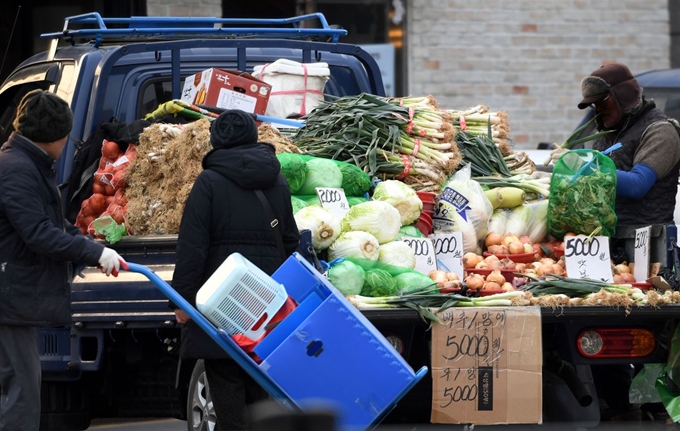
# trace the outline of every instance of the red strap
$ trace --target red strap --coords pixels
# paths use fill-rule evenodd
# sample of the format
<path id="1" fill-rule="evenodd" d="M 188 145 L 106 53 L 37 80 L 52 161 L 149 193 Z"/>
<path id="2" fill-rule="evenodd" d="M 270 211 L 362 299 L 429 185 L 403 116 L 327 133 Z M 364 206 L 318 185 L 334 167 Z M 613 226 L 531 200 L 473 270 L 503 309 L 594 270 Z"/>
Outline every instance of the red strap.
<path id="1" fill-rule="evenodd" d="M 459 118 L 460 129 L 463 131 L 467 131 L 467 127 L 465 117 L 464 115 L 460 115 Z"/>
<path id="2" fill-rule="evenodd" d="M 420 142 L 419 138 L 415 138 L 414 141 L 414 147 L 412 155 L 414 157 L 416 157 L 420 149 Z"/>
<path id="3" fill-rule="evenodd" d="M 409 174 L 411 166 L 411 161 L 408 155 L 404 154 L 401 154 L 402 159 L 404 164 L 404 170 L 400 175 L 395 178 L 399 180 L 406 178 Z"/>

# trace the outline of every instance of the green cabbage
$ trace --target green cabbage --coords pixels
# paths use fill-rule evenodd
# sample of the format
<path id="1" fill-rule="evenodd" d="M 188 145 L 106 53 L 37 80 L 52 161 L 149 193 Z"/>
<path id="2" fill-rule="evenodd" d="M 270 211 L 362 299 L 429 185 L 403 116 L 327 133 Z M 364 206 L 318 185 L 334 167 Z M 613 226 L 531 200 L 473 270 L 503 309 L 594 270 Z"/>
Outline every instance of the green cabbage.
<path id="1" fill-rule="evenodd" d="M 296 194 L 304 183 L 306 179 L 307 171 L 307 164 L 299 155 L 290 153 L 281 153 L 276 155 L 281 165 L 281 172 L 288 182 L 291 194 Z"/>
<path id="2" fill-rule="evenodd" d="M 294 214 L 298 212 L 300 209 L 305 207 L 309 205 L 309 204 L 302 199 L 299 198 L 295 196 L 291 196 L 291 200 L 293 211 Z"/>
<path id="3" fill-rule="evenodd" d="M 402 225 L 409 225 L 415 222 L 419 217 L 423 209 L 423 203 L 414 189 L 401 181 L 397 180 L 382 181 L 377 184 L 372 197 L 375 200 L 385 201 L 395 207 L 399 212 Z"/>
<path id="4" fill-rule="evenodd" d="M 395 280 L 388 271 L 382 269 L 374 268 L 365 271 L 365 279 L 361 294 L 368 293 L 365 296 L 379 297 L 396 295 L 398 291 L 397 285 Z"/>
<path id="5" fill-rule="evenodd" d="M 360 203 L 367 202 L 368 200 L 367 198 L 360 196 L 347 196 L 347 200 L 350 207 L 351 207 Z"/>
<path id="6" fill-rule="evenodd" d="M 315 250 L 323 250 L 329 247 L 337 238 L 341 232 L 341 226 L 340 221 L 334 213 L 320 206 L 314 205 L 309 205 L 299 210 L 294 216 L 299 231 L 307 229 L 312 232 L 312 244 Z"/>
<path id="7" fill-rule="evenodd" d="M 329 260 L 333 260 L 337 258 L 347 258 L 345 257 L 362 258 L 372 260 L 377 260 L 379 255 L 379 242 L 373 235 L 367 232 L 359 231 L 351 231 L 341 233 L 328 249 L 328 256 Z"/>
<path id="8" fill-rule="evenodd" d="M 414 225 L 407 225 L 401 227 L 397 236 L 394 240 L 399 240 L 403 237 L 405 236 L 410 237 L 414 237 L 418 238 L 423 237 L 423 235 L 421 231 Z"/>
<path id="9" fill-rule="evenodd" d="M 378 261 L 384 263 L 395 266 L 408 268 L 411 269 L 415 269 L 416 261 L 415 253 L 411 247 L 405 242 L 396 240 L 398 241 L 392 241 L 381 245 L 379 249 L 379 254 Z"/>
<path id="10" fill-rule="evenodd" d="M 417 271 L 410 271 L 394 276 L 398 290 L 402 291 L 403 293 L 408 292 L 429 286 L 433 287 L 433 293 L 439 293 L 434 287 L 436 284 L 432 279 L 424 274 Z"/>
<path id="11" fill-rule="evenodd" d="M 345 162 L 341 162 L 339 165 L 342 175 L 342 188 L 344 189 L 346 196 L 362 196 L 368 192 L 371 186 L 371 181 L 369 175 L 363 171 L 358 166 Z"/>
<path id="12" fill-rule="evenodd" d="M 328 278 L 332 285 L 338 289 L 345 296 L 360 294 L 365 280 L 365 272 L 363 268 L 347 260 L 342 261 L 332 265 L 328 271 Z"/>
<path id="13" fill-rule="evenodd" d="M 343 232 L 352 231 L 363 231 L 369 233 L 376 237 L 381 245 L 394 240 L 398 234 L 401 227 L 401 218 L 398 210 L 387 202 L 372 200 L 352 206 L 342 219 L 342 228 Z"/>
<path id="14" fill-rule="evenodd" d="M 312 158 L 306 162 L 307 169 L 307 173 L 305 181 L 299 189 L 297 194 L 304 195 L 311 195 L 316 194 L 316 187 L 340 188 L 343 180 L 342 173 L 338 165 L 331 160 L 320 158 Z"/>

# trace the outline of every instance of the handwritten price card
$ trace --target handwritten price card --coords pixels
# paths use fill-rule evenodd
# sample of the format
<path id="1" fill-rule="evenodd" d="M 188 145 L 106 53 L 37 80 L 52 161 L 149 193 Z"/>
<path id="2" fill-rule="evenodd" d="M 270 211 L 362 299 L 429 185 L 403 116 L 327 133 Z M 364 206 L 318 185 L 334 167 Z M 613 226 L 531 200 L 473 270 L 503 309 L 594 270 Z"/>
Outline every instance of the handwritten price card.
<path id="1" fill-rule="evenodd" d="M 334 213 L 338 218 L 342 219 L 349 210 L 350 207 L 343 189 L 341 188 L 327 188 L 317 187 L 316 192 L 322 207 L 327 209 Z"/>
<path id="2" fill-rule="evenodd" d="M 463 309 L 452 308 L 437 315 L 443 323 L 433 325 L 432 340 L 432 370 L 433 388 L 431 422 L 435 423 L 484 425 L 518 423 L 542 423 L 542 363 L 541 316 L 539 307 L 474 307 Z"/>
<path id="3" fill-rule="evenodd" d="M 584 278 L 595 279 L 609 282 L 613 282 L 613 274 L 611 268 L 609 249 L 609 238 L 605 236 L 597 236 L 593 237 L 589 240 L 587 236 L 570 236 L 565 238 L 564 253 L 567 273 L 570 278 Z"/>
<path id="4" fill-rule="evenodd" d="M 437 262 L 442 264 L 445 268 L 438 266 L 438 269 L 452 272 L 458 275 L 461 281 L 463 279 L 464 271 L 462 262 L 463 248 L 462 232 L 456 232 L 452 233 L 434 234 L 428 237 L 433 240 Z"/>
<path id="5" fill-rule="evenodd" d="M 415 270 L 427 275 L 431 271 L 437 269 L 435 249 L 433 242 L 430 238 L 426 238 L 406 237 L 406 236 L 401 239 L 408 244 L 414 252 L 416 260 Z"/>
<path id="6" fill-rule="evenodd" d="M 636 280 L 641 281 L 645 281 L 649 276 L 650 248 L 651 226 L 647 226 L 636 229 L 634 248 L 634 262 L 635 262 L 633 274 Z"/>

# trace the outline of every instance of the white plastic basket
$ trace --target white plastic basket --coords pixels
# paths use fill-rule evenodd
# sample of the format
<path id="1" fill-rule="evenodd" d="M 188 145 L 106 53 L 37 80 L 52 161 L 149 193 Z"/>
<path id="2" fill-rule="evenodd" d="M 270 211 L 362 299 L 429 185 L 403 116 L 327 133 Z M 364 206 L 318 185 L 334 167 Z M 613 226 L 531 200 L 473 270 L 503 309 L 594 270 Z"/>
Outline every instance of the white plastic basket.
<path id="1" fill-rule="evenodd" d="M 265 332 L 265 327 L 284 304 L 288 296 L 283 285 L 277 282 L 239 253 L 233 253 L 228 257 L 203 285 L 199 290 L 196 297 L 196 307 L 211 322 L 231 335 L 242 334 L 253 340 L 259 339 Z"/>

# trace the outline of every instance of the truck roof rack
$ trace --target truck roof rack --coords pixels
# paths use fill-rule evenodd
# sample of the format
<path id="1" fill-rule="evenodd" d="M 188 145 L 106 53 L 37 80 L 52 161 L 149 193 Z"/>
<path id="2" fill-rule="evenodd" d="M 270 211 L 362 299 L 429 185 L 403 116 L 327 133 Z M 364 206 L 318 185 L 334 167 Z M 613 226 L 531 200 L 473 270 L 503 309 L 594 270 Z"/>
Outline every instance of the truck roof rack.
<path id="1" fill-rule="evenodd" d="M 105 41 L 137 40 L 156 40 L 202 38 L 259 38 L 309 39 L 337 43 L 340 37 L 347 34 L 347 30 L 330 27 L 323 13 L 315 13 L 288 18 L 276 19 L 242 18 L 188 17 L 157 17 L 135 16 L 127 18 L 103 18 L 97 11 L 84 14 L 65 17 L 63 32 L 47 33 L 41 34 L 41 38 L 67 41 L 74 44 L 78 41 L 94 44 L 97 48 Z M 321 28 L 310 28 L 304 27 L 315 19 L 321 24 Z M 71 28 L 70 25 L 85 26 L 92 26 L 95 28 Z"/>

